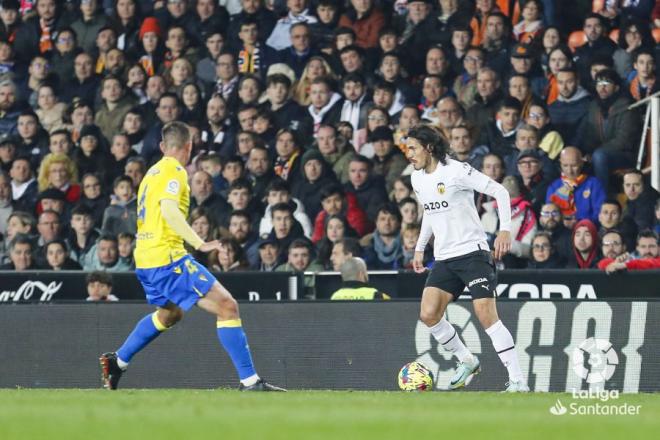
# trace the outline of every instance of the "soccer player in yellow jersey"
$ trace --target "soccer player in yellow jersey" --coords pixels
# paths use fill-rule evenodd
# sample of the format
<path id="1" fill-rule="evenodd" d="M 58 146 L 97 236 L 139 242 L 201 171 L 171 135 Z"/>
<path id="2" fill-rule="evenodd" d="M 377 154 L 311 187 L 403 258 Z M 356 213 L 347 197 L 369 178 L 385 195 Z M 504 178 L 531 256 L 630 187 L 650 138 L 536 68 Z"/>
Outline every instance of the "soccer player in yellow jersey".
<path id="1" fill-rule="evenodd" d="M 184 241 L 199 251 L 206 252 L 219 248 L 219 241 L 204 242 L 186 222 L 189 205 L 189 190 L 187 174 L 184 167 L 190 159 L 192 146 L 188 125 L 175 121 L 165 125 L 162 131 L 162 141 L 160 145 L 164 157 L 147 172 L 139 187 L 138 198 L 137 242 L 135 252 L 136 274 L 146 292 L 147 302 L 158 307 L 156 311 L 141 320 L 117 352 L 103 353 L 100 358 L 104 387 L 114 390 L 132 357 L 162 333 L 182 319 L 184 312 L 195 305 L 217 316 L 217 332 L 219 340 L 229 355 L 238 373 L 240 381 L 239 389 L 245 391 L 286 391 L 262 380 L 255 371 L 236 302 L 228 290 L 222 286 L 207 269 L 192 258 L 184 249 Z"/>

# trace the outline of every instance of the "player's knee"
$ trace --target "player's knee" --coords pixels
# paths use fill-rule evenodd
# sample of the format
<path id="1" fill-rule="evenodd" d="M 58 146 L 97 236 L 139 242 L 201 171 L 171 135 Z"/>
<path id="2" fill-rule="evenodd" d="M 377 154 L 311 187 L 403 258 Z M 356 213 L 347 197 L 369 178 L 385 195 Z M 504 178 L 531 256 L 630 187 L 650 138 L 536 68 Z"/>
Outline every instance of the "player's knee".
<path id="1" fill-rule="evenodd" d="M 419 319 L 428 327 L 432 327 L 436 325 L 441 319 L 441 315 L 438 315 L 438 313 L 428 310 L 421 309 Z"/>
<path id="2" fill-rule="evenodd" d="M 158 319 L 164 326 L 168 328 L 172 327 L 182 319 L 184 314 L 181 309 L 176 309 L 172 310 L 168 310 L 159 312 Z"/>
<path id="3" fill-rule="evenodd" d="M 220 307 L 223 315 L 234 315 L 238 318 L 238 303 L 233 297 L 229 296 L 224 298 L 220 301 Z"/>

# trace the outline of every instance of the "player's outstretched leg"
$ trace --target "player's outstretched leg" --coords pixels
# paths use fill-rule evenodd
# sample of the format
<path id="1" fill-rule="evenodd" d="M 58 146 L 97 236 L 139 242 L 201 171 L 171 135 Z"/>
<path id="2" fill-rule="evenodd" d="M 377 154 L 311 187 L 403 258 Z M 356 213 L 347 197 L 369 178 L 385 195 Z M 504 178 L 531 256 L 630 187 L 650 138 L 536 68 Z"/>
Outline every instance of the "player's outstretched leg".
<path id="1" fill-rule="evenodd" d="M 517 353 L 513 339 L 511 334 L 498 317 L 494 298 L 480 298 L 473 301 L 475 312 L 483 327 L 491 339 L 494 348 L 508 372 L 509 377 L 506 392 L 528 392 L 529 388 L 521 370 Z"/>
<path id="2" fill-rule="evenodd" d="M 183 318 L 183 311 L 177 306 L 173 304 L 169 304 L 146 316 L 139 322 L 121 347 L 114 353 L 105 353 L 101 355 L 100 360 L 102 372 L 102 379 L 104 387 L 110 390 L 115 390 L 122 375 L 134 355 L 144 348 L 163 332 L 170 328 Z"/>
<path id="3" fill-rule="evenodd" d="M 472 354 L 462 341 L 454 327 L 443 317 L 448 303 L 452 300 L 453 296 L 449 293 L 434 287 L 427 286 L 423 292 L 420 315 L 420 319 L 429 329 L 434 338 L 442 345 L 444 349 L 455 355 L 459 361 L 456 372 L 449 382 L 449 389 L 457 389 L 468 385 L 475 375 L 480 372 L 480 364 L 478 358 Z"/>
<path id="4" fill-rule="evenodd" d="M 207 294 L 197 302 L 197 306 L 217 316 L 217 333 L 221 344 L 229 355 L 237 371 L 240 380 L 239 391 L 286 391 L 285 389 L 275 386 L 266 382 L 258 376 L 254 367 L 246 336 L 243 330 L 237 303 L 231 295 L 217 280 Z"/>

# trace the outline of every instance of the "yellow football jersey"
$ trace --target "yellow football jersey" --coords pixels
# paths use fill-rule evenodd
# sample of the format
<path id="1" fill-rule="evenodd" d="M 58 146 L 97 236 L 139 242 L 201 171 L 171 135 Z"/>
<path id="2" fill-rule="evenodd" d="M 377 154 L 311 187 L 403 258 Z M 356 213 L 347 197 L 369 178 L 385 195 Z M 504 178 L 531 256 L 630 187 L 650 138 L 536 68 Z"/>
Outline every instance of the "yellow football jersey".
<path id="1" fill-rule="evenodd" d="M 150 168 L 141 183 L 138 192 L 137 233 L 136 248 L 134 253 L 136 268 L 143 269 L 165 266 L 186 255 L 183 239 L 173 231 L 162 216 L 160 205 L 161 200 L 168 199 L 175 200 L 184 217 L 188 218 L 189 200 L 190 191 L 186 170 L 176 159 L 169 157 L 163 157 L 160 161 Z"/>

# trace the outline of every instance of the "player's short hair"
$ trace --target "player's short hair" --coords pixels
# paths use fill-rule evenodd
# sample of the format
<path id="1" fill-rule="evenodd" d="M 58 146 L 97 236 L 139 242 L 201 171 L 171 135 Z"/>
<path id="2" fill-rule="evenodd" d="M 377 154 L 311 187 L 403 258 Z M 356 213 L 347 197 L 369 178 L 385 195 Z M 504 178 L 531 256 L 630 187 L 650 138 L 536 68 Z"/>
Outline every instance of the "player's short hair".
<path id="1" fill-rule="evenodd" d="M 446 164 L 446 159 L 448 151 L 448 143 L 442 134 L 435 128 L 428 124 L 419 124 L 410 130 L 407 137 L 415 139 L 434 157 L 438 159 L 442 164 Z"/>
<path id="2" fill-rule="evenodd" d="M 165 125 L 162 130 L 162 141 L 166 148 L 182 149 L 187 144 L 191 141 L 191 138 L 188 125 L 179 121 L 173 121 L 166 124 Z"/>
<path id="3" fill-rule="evenodd" d="M 92 283 L 97 282 L 111 287 L 113 286 L 113 282 L 111 274 L 105 271 L 95 271 L 88 274 L 86 278 L 86 284 L 88 285 Z"/>

